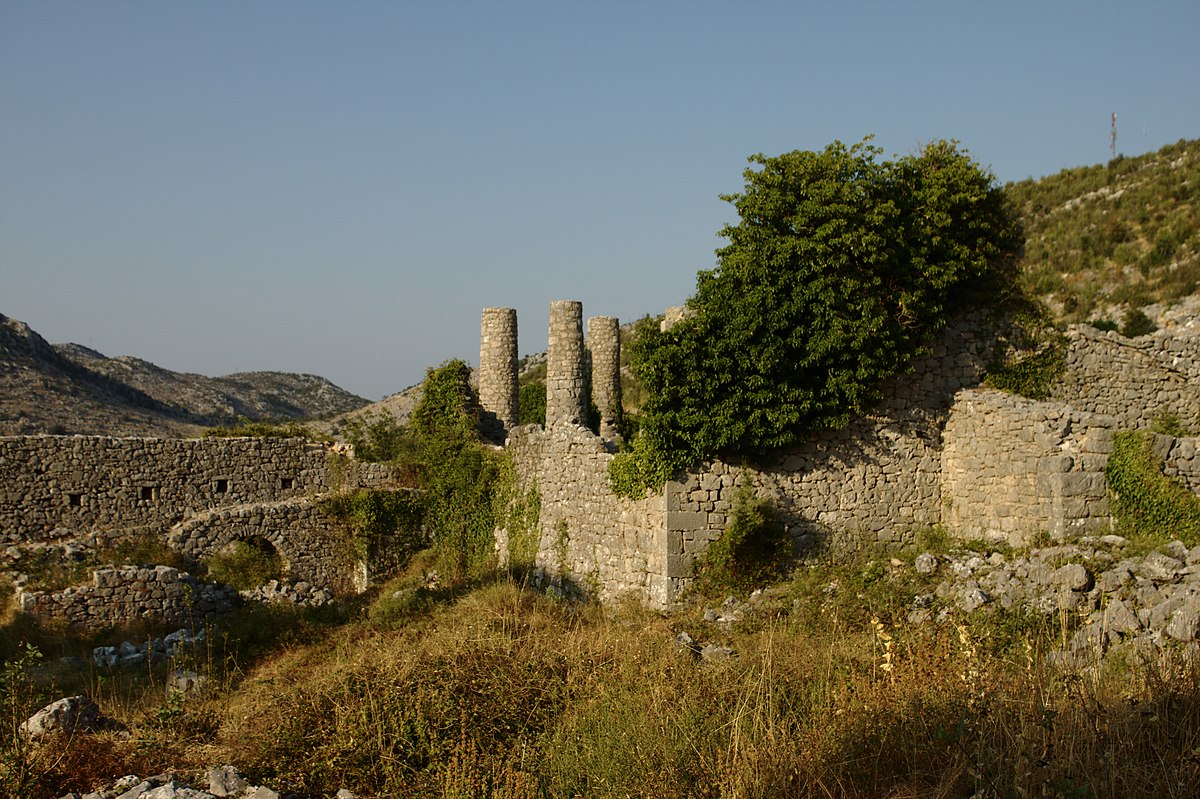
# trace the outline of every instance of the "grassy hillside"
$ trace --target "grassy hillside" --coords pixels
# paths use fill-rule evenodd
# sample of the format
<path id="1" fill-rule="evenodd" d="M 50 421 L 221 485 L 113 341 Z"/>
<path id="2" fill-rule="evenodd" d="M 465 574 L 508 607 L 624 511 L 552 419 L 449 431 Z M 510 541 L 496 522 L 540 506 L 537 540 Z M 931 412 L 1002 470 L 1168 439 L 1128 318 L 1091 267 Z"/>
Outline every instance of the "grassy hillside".
<path id="1" fill-rule="evenodd" d="M 1159 151 L 1134 158 L 1118 157 L 1108 164 L 1074 168 L 1037 181 L 1029 180 L 1007 185 L 1006 192 L 1022 214 L 1026 230 L 1026 250 L 1023 268 L 1025 289 L 1044 300 L 1061 322 L 1074 322 L 1108 317 L 1111 306 L 1141 307 L 1193 294 L 1200 282 L 1200 140 L 1182 140 Z"/>

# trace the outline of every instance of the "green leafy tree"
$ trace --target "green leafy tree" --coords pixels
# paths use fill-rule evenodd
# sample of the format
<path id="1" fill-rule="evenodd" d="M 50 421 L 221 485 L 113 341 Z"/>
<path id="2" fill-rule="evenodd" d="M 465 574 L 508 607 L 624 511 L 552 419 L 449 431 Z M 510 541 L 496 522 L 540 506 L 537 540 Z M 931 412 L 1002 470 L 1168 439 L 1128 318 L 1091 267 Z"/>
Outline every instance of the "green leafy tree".
<path id="1" fill-rule="evenodd" d="M 849 148 L 837 141 L 821 152 L 797 151 L 774 157 L 752 155 L 744 192 L 722 197 L 736 207 L 741 220 L 721 230 L 729 244 L 718 251 L 718 267 L 700 273 L 688 318 L 664 332 L 642 336 L 635 348 L 634 368 L 645 389 L 641 430 L 632 452 L 616 460 L 612 474 L 617 490 L 633 494 L 658 484 L 683 467 L 722 454 L 756 454 L 793 445 L 818 428 L 844 426 L 879 400 L 879 381 L 900 374 L 957 309 L 1005 295 L 1013 288 L 1022 240 L 1021 227 L 991 175 L 952 142 L 935 141 L 913 156 L 880 162 L 881 150 L 864 141 Z"/>

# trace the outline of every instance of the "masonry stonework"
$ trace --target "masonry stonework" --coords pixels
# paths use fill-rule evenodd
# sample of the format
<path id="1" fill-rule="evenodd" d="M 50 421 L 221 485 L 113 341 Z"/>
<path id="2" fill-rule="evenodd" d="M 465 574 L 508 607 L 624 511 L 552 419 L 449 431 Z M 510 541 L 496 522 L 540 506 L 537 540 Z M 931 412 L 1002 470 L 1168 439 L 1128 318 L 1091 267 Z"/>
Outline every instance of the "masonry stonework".
<path id="1" fill-rule="evenodd" d="M 58 622 L 72 629 L 93 631 L 122 627 L 136 621 L 191 627 L 200 625 L 215 616 L 231 612 L 241 602 L 237 592 L 226 586 L 206 583 L 168 566 L 139 567 L 125 566 L 95 570 L 92 584 L 72 587 L 58 592 L 19 592 L 20 610 L 44 622 Z"/>
<path id="2" fill-rule="evenodd" d="M 489 307 L 482 310 L 479 379 L 479 400 L 483 415 L 480 427 L 485 438 L 502 443 L 508 431 L 519 423 L 518 394 L 518 358 L 517 315 L 514 308 Z"/>
<path id="3" fill-rule="evenodd" d="M 909 374 L 886 383 L 882 405 L 840 431 L 821 431 L 804 444 L 765 464 L 713 462 L 668 482 L 661 494 L 633 502 L 612 495 L 607 483 L 608 455 L 603 440 L 578 426 L 573 384 L 560 397 L 560 410 L 551 413 L 548 377 L 548 427 L 522 426 L 508 442 L 520 483 L 542 492 L 536 564 L 545 571 L 596 589 L 603 598 L 632 590 L 655 607 L 668 603 L 695 577 L 697 561 L 727 525 L 738 486 L 747 483 L 771 501 L 799 551 L 835 556 L 852 550 L 912 543 L 918 534 L 940 524 L 953 538 L 1004 540 L 1020 546 L 1043 534 L 1058 540 L 1107 531 L 1111 525 L 1103 470 L 1117 429 L 1147 426 L 1165 410 L 1185 421 L 1200 419 L 1200 361 L 1195 352 L 1200 336 L 1162 334 L 1138 341 L 1081 327 L 1070 332 L 1067 379 L 1055 390 L 1055 401 L 1042 403 L 978 388 L 995 344 L 983 319 L 961 319 L 948 327 Z M 1157 437 L 1155 451 L 1165 461 L 1165 471 L 1200 493 L 1200 441 Z M 551 310 L 551 374 L 569 374 L 578 359 L 574 342 L 567 358 L 556 338 L 577 342 L 575 303 L 569 312 Z"/>
<path id="4" fill-rule="evenodd" d="M 1147 429 L 1157 419 L 1171 414 L 1189 427 L 1200 427 L 1200 330 L 1185 326 L 1131 339 L 1112 331 L 1101 331 L 1087 325 L 1078 325 L 1068 331 L 1067 369 L 1062 381 L 1053 389 L 1052 398 L 1069 404 L 1077 410 L 1113 417 L 1122 428 Z"/>
<path id="5" fill-rule="evenodd" d="M 550 306 L 546 385 L 546 421 L 548 428 L 562 424 L 575 425 L 582 424 L 585 417 L 584 347 L 582 323 L 582 303 L 575 301 L 553 301 Z"/>
<path id="6" fill-rule="evenodd" d="M 619 443 L 621 439 L 619 424 L 621 409 L 620 360 L 620 332 L 617 318 L 609 316 L 589 317 L 587 332 L 587 348 L 590 354 L 592 400 L 599 413 L 599 435 L 606 442 Z"/>
<path id="7" fill-rule="evenodd" d="M 368 566 L 349 556 L 343 534 L 317 510 L 316 499 L 331 492 L 359 488 L 392 488 L 390 471 L 382 465 L 357 462 L 325 445 L 301 439 L 265 438 L 193 439 L 112 438 L 95 436 L 40 436 L 32 437 L 0 437 L 0 545 L 76 542 L 93 549 L 140 536 L 157 536 L 187 555 L 204 559 L 234 540 L 267 540 L 284 560 L 288 578 L 343 591 L 362 590 Z"/>

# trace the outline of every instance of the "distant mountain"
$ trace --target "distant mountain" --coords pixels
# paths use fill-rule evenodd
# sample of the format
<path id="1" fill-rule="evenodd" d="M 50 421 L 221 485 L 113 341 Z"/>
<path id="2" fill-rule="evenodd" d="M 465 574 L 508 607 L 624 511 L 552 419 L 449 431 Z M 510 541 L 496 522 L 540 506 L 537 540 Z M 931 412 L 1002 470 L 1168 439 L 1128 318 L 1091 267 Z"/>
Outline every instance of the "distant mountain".
<path id="1" fill-rule="evenodd" d="M 1074 168 L 1040 179 L 1008 184 L 1004 190 L 1022 216 L 1027 240 L 1022 268 L 1026 291 L 1042 299 L 1063 323 L 1097 319 L 1119 322 L 1115 311 L 1171 302 L 1195 293 L 1200 282 L 1200 140 L 1182 140 L 1155 152 L 1132 158 L 1118 156 L 1107 164 Z"/>
<path id="2" fill-rule="evenodd" d="M 307 420 L 341 414 L 367 405 L 368 401 L 347 392 L 323 378 L 311 375 L 276 372 L 249 372 L 214 378 L 168 370 L 129 355 L 112 358 L 77 344 L 50 345 L 28 325 L 0 314 L 0 434 L 69 433 L 174 436 L 195 434 L 205 427 L 232 423 L 242 417 L 255 421 Z"/>

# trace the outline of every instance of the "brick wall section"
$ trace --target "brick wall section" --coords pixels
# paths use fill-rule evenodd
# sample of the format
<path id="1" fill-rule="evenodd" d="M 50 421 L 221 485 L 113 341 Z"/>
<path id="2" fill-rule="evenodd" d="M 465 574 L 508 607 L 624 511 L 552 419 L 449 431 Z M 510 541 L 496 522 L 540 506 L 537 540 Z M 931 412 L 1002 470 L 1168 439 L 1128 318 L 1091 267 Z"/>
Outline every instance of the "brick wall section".
<path id="1" fill-rule="evenodd" d="M 1068 330 L 1067 372 L 1053 391 L 1052 398 L 1069 404 L 1077 410 L 1114 417 L 1121 427 L 1144 430 L 1162 413 L 1173 413 L 1187 426 L 1200 426 L 1200 333 L 1185 327 L 1130 339 L 1111 331 L 1100 331 L 1085 324 Z"/>
<path id="2" fill-rule="evenodd" d="M 522 493 L 536 485 L 541 498 L 536 568 L 550 576 L 565 577 L 587 592 L 596 588 L 602 601 L 631 593 L 652 606 L 661 607 L 671 600 L 668 578 L 666 537 L 662 496 L 631 500 L 613 495 L 608 482 L 608 465 L 613 458 L 600 438 L 580 426 L 560 424 L 547 431 L 536 425 L 520 426 L 510 434 L 507 451 L 512 456 Z M 497 530 L 497 546 L 502 556 L 507 552 L 508 530 Z M 565 541 L 560 539 L 560 532 L 565 531 Z"/>
<path id="3" fill-rule="evenodd" d="M 20 609 L 43 622 L 58 622 L 75 629 L 94 631 L 123 626 L 141 620 L 176 626 L 198 626 L 211 617 L 232 611 L 238 600 L 236 592 L 227 587 L 204 582 L 168 566 L 146 567 L 125 566 L 95 570 L 92 585 L 77 586 L 58 592 L 21 592 L 18 601 Z"/>
<path id="4" fill-rule="evenodd" d="M 1118 422 L 1111 417 L 1085 413 L 1058 402 L 1034 402 L 992 390 L 970 390 L 959 393 L 945 429 L 942 462 L 943 525 L 955 538 L 1003 540 L 1020 547 L 1042 533 L 1058 540 L 1081 534 L 1104 534 L 1111 529 L 1104 474 L 1105 463 L 1112 449 L 1112 432 Z"/>

